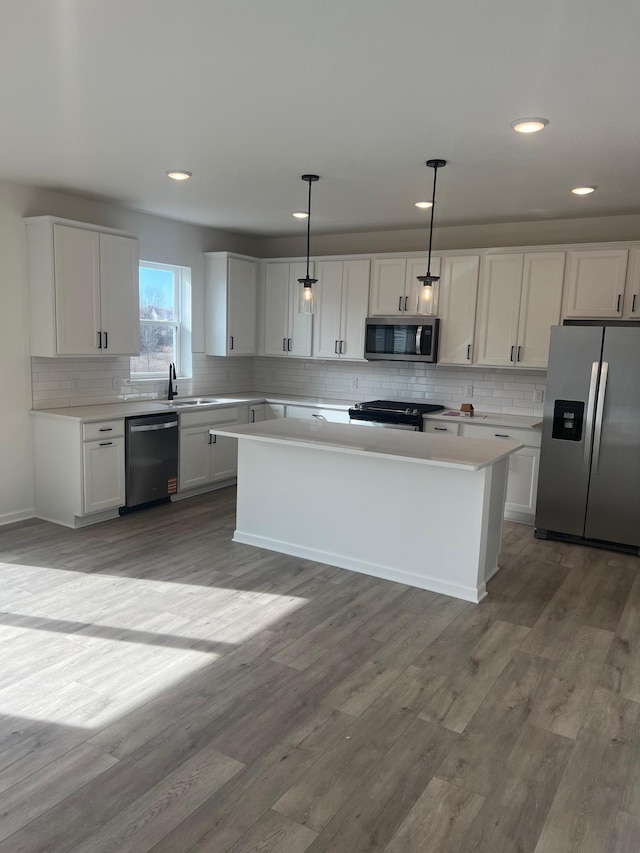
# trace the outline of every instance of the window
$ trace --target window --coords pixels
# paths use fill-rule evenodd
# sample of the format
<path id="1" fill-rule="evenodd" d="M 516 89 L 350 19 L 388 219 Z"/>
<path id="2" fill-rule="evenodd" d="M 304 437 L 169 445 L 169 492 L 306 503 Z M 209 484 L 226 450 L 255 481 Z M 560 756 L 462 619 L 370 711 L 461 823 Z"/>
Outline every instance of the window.
<path id="1" fill-rule="evenodd" d="M 182 376 L 190 374 L 189 354 L 190 350 L 190 274 L 189 268 L 141 261 L 139 268 L 140 334 L 140 355 L 130 358 L 131 379 L 162 378 L 167 377 L 170 363 L 174 362 L 178 374 Z"/>

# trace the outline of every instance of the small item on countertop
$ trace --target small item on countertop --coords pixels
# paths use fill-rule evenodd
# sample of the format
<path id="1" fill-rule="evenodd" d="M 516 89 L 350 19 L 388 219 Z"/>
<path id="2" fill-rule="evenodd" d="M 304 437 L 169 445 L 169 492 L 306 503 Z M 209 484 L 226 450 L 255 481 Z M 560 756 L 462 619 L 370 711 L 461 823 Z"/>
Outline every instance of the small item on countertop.
<path id="1" fill-rule="evenodd" d="M 472 404 L 468 403 L 463 403 L 461 406 L 461 413 L 470 417 L 473 417 L 474 413 L 474 408 Z"/>

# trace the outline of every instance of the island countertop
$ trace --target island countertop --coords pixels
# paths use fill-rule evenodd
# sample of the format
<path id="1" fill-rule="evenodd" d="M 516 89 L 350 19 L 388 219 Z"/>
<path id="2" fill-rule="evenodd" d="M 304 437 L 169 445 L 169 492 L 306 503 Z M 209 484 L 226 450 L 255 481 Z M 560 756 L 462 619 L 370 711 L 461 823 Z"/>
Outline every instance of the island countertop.
<path id="1" fill-rule="evenodd" d="M 257 441 L 304 446 L 336 452 L 381 457 L 419 464 L 478 470 L 492 465 L 520 449 L 524 445 L 514 441 L 498 439 L 482 439 L 451 436 L 440 436 L 404 430 L 374 428 L 363 426 L 310 421 L 292 418 L 287 418 L 236 426 L 223 426 L 211 428 L 210 434 Z"/>

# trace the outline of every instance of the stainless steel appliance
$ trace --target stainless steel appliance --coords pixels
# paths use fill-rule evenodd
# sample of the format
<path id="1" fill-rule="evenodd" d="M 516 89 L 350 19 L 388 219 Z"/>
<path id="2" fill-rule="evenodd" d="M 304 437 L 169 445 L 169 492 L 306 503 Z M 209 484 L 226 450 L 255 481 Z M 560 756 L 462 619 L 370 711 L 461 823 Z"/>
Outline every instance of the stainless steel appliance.
<path id="1" fill-rule="evenodd" d="M 573 325 L 552 328 L 541 452 L 535 531 L 536 537 L 561 539 L 640 553 L 640 327 L 627 325 Z"/>
<path id="2" fill-rule="evenodd" d="M 174 413 L 132 417 L 125 419 L 126 504 L 120 512 L 169 500 L 171 495 L 177 493 L 178 459 L 178 415 Z"/>
<path id="3" fill-rule="evenodd" d="M 366 319 L 365 358 L 369 360 L 386 360 L 419 361 L 435 363 L 437 359 L 439 324 L 439 318 L 420 316 L 406 317 L 375 317 Z"/>
<path id="4" fill-rule="evenodd" d="M 357 404 L 349 409 L 349 419 L 363 425 L 421 431 L 423 430 L 423 414 L 444 410 L 444 405 L 418 403 L 412 402 L 378 400 Z"/>

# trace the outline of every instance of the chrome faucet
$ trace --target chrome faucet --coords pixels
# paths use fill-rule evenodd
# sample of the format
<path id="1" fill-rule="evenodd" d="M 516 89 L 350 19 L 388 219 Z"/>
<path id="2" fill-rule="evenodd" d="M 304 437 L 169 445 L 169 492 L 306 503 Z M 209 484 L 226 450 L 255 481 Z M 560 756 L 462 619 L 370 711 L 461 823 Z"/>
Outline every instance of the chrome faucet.
<path id="1" fill-rule="evenodd" d="M 174 363 L 170 363 L 169 368 L 169 375 L 168 394 L 167 399 L 170 401 L 174 399 L 177 395 L 177 385 L 174 387 L 172 383 L 172 378 L 174 382 L 176 379 L 176 372 Z"/>

